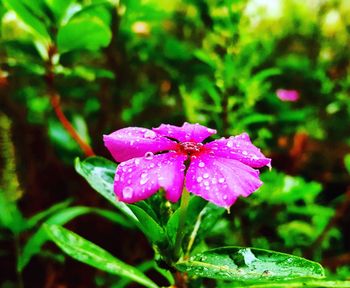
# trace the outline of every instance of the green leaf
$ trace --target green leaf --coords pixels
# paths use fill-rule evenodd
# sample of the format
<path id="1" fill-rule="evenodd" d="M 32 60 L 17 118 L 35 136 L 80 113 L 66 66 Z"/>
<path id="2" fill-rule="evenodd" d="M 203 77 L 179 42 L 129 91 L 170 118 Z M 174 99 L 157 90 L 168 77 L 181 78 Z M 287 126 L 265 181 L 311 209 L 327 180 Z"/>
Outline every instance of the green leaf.
<path id="1" fill-rule="evenodd" d="M 78 173 L 86 179 L 91 186 L 93 188 L 109 201 L 117 208 L 121 211 L 127 216 L 135 222 L 138 222 L 138 220 L 134 214 L 126 204 L 122 202 L 117 201 L 113 191 L 113 187 L 114 177 L 117 165 L 113 162 L 106 159 L 102 157 L 90 157 L 81 162 L 77 157 L 75 163 L 75 168 Z"/>
<path id="2" fill-rule="evenodd" d="M 97 208 L 92 208 L 92 212 L 93 212 L 107 219 L 112 222 L 129 229 L 135 228 L 135 225 L 133 221 L 132 223 L 129 219 L 122 215 L 113 211 L 106 210 Z"/>
<path id="3" fill-rule="evenodd" d="M 350 154 L 347 154 L 344 159 L 344 163 L 347 170 L 350 175 Z"/>
<path id="4" fill-rule="evenodd" d="M 31 28 L 33 32 L 39 36 L 42 36 L 45 40 L 50 39 L 50 37 L 47 31 L 45 24 L 42 22 L 37 18 L 28 10 L 23 1 L 19 0 L 4 0 L 4 3 L 13 10 L 24 23 Z"/>
<path id="5" fill-rule="evenodd" d="M 84 18 L 75 18 L 70 21 L 65 25 L 58 31 L 57 40 L 58 50 L 60 54 L 74 50 L 85 49 L 94 51 L 99 49 L 108 45 L 111 39 L 111 32 L 108 27 L 104 24 L 102 20 L 96 17 L 92 18 Z"/>
<path id="6" fill-rule="evenodd" d="M 48 239 L 47 235 L 44 230 L 42 226 L 31 237 L 27 242 L 23 248 L 23 253 L 19 256 L 17 264 L 17 270 L 21 272 L 29 262 L 33 256 L 39 253 L 42 246 Z M 82 207 L 71 207 L 59 212 L 55 214 L 46 221 L 47 224 L 58 224 L 62 225 L 81 215 L 92 212 L 91 208 L 80 206 Z"/>
<path id="7" fill-rule="evenodd" d="M 282 288 L 280 287 L 287 288 L 312 288 L 310 287 L 318 288 L 322 287 L 323 288 L 350 288 L 350 281 L 341 281 L 323 280 L 319 280 L 301 279 L 298 281 L 279 281 L 267 282 L 263 281 L 259 283 L 255 282 L 249 283 L 245 282 L 243 287 L 250 288 Z M 238 282 L 223 283 L 217 286 L 220 288 L 242 287 L 242 282 Z"/>
<path id="8" fill-rule="evenodd" d="M 52 214 L 67 207 L 72 203 L 72 199 L 68 199 L 64 201 L 54 205 L 45 210 L 40 212 L 28 219 L 27 224 L 27 229 L 29 229 L 33 227 L 38 224 L 38 223 L 47 217 L 51 214 Z"/>
<path id="9" fill-rule="evenodd" d="M 324 278 L 324 270 L 320 264 L 295 256 L 267 250 L 253 248 L 233 247 L 224 247 L 211 250 L 198 254 L 192 257 L 187 261 L 180 261 L 176 264 L 176 268 L 181 271 L 189 274 L 187 275 L 227 280 L 249 281 L 274 280 L 272 281 L 285 280 L 290 280 L 303 277 L 320 278 Z"/>
<path id="10" fill-rule="evenodd" d="M 0 227 L 4 227 L 8 229 L 14 234 L 18 234 L 22 231 L 26 229 L 26 225 L 25 220 L 22 215 L 20 210 L 19 210 L 15 201 L 10 201 L 12 200 L 7 199 L 3 191 L 1 189 L 0 192 Z"/>
<path id="11" fill-rule="evenodd" d="M 213 228 L 215 224 L 225 211 L 225 209 L 217 206 L 199 197 L 191 196 L 188 208 L 188 213 L 186 218 L 185 233 L 183 244 L 185 252 L 190 252 L 199 242 L 203 240 L 208 233 Z M 178 225 L 178 216 L 179 210 L 176 210 L 174 214 L 170 218 L 167 224 L 167 232 L 169 237 L 174 245 L 175 237 Z"/>
<path id="12" fill-rule="evenodd" d="M 46 4 L 54 14 L 59 23 L 65 14 L 69 6 L 72 2 L 72 0 L 45 0 Z"/>
<path id="13" fill-rule="evenodd" d="M 188 253 L 193 250 L 193 248 L 203 240 L 214 227 L 220 218 L 221 219 L 226 210 L 211 203 L 208 201 L 201 211 L 197 214 L 191 217 L 191 225 L 187 225 L 187 231 L 185 235 L 183 245 L 186 252 Z"/>
<path id="14" fill-rule="evenodd" d="M 137 266 L 135 267 L 142 272 L 146 272 L 152 269 L 156 271 L 166 279 L 169 283 L 169 285 L 174 285 L 175 283 L 173 277 L 173 276 L 169 270 L 162 269 L 158 267 L 158 266 L 154 260 L 150 260 L 144 262 Z M 130 279 L 123 278 L 111 287 L 116 288 L 121 288 L 128 287 L 127 285 L 131 283 Z"/>
<path id="15" fill-rule="evenodd" d="M 132 211 L 139 221 L 138 226 L 140 229 L 147 237 L 152 243 L 158 243 L 163 242 L 166 240 L 165 235 L 165 233 L 163 229 L 146 211 L 139 207 L 135 205 L 129 205 L 129 207 Z"/>
<path id="16" fill-rule="evenodd" d="M 103 249 L 78 235 L 62 227 L 55 225 L 47 225 L 46 223 L 45 228 L 47 233 L 51 240 L 55 242 L 63 251 L 73 258 L 79 261 L 104 271 L 131 279 L 136 282 L 145 286 L 153 288 L 158 286 L 144 274 L 135 268 L 121 261 L 113 256 Z"/>

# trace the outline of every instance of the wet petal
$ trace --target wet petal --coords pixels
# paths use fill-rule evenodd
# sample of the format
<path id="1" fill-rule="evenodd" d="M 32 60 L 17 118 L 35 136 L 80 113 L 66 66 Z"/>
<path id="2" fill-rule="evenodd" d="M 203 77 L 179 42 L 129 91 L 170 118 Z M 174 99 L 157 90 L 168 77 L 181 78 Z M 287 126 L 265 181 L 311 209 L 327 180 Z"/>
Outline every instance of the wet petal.
<path id="1" fill-rule="evenodd" d="M 181 142 L 201 142 L 205 139 L 214 134 L 216 134 L 216 130 L 208 128 L 199 124 L 192 124 L 185 122 L 181 127 L 168 124 L 163 124 L 156 128 L 151 129 L 156 132 L 160 135 L 172 138 L 177 140 Z"/>
<path id="2" fill-rule="evenodd" d="M 137 158 L 129 160 L 120 164 L 117 169 L 114 181 L 114 192 L 119 200 L 128 203 L 133 203 L 147 198 L 154 194 L 161 188 L 165 189 L 167 199 L 175 203 L 180 197 L 182 192 L 184 179 L 184 171 L 185 169 L 184 162 L 187 156 L 173 152 L 155 155 L 149 151 L 144 157 Z"/>
<path id="3" fill-rule="evenodd" d="M 129 127 L 118 130 L 108 135 L 104 135 L 104 141 L 105 145 L 108 149 L 114 158 L 118 162 L 122 162 L 128 160 L 132 158 L 144 156 L 145 152 L 153 152 L 153 153 L 175 149 L 176 143 L 166 138 L 159 135 L 150 129 L 134 127 Z"/>
<path id="4" fill-rule="evenodd" d="M 259 178 L 259 171 L 256 170 L 234 159 L 220 158 L 208 153 L 196 157 L 192 157 L 190 165 L 186 175 L 186 188 L 191 192 L 219 206 L 228 208 L 234 203 L 239 196 L 246 197 L 259 188 L 262 184 Z"/>
<path id="5" fill-rule="evenodd" d="M 237 160 L 241 162 L 254 168 L 259 168 L 265 166 L 270 166 L 271 162 L 271 158 L 267 158 L 261 153 L 260 149 L 253 145 L 250 140 L 248 133 L 243 133 L 234 137 L 224 138 L 219 139 L 206 144 L 205 143 L 205 147 L 211 150 L 215 156 L 220 157 Z"/>

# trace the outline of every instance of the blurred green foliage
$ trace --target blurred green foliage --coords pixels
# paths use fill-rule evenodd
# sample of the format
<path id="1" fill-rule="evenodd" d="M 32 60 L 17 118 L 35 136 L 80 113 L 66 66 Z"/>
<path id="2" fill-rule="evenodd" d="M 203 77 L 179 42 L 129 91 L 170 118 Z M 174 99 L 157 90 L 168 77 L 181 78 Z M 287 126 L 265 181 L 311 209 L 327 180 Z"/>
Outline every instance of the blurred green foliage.
<path id="1" fill-rule="evenodd" d="M 93 147 L 96 154 L 106 154 L 102 142 L 102 134 L 127 126 L 157 127 L 160 123 L 180 124 L 184 121 L 195 122 L 217 129 L 220 136 L 234 135 L 247 130 L 256 145 L 273 158 L 274 171 L 262 173 L 264 186 L 249 198 L 240 200 L 232 209 L 231 214 L 220 218 L 211 231 L 206 231 L 209 238 L 198 246 L 199 252 L 219 244 L 250 246 L 289 252 L 321 261 L 338 274 L 339 279 L 349 278 L 349 261 L 342 262 L 349 250 L 349 211 L 346 191 L 349 187 L 350 103 L 349 49 L 350 45 L 350 6 L 347 0 L 308 1 L 210 0 L 143 1 L 129 0 L 0 0 L 0 198 L 1 239 L 5 243 L 14 237 L 25 247 L 35 233 L 32 229 L 36 226 L 26 224 L 37 211 L 29 209 L 22 213 L 19 201 L 26 207 L 28 196 L 36 194 L 25 175 L 34 175 L 31 170 L 46 163 L 37 163 L 34 147 L 24 147 L 28 138 L 42 139 L 39 149 L 48 154 L 42 159 L 51 159 L 53 155 L 42 147 L 49 145 L 60 160 L 60 167 L 72 165 L 74 157 L 83 155 L 81 148 L 62 125 L 52 104 L 52 96 L 59 96 L 61 109 L 83 141 Z M 296 89 L 300 95 L 298 102 L 283 102 L 276 97 L 276 89 Z M 116 278 L 101 280 L 101 275 L 95 275 L 103 285 L 111 285 Z M 32 250 L 22 269 L 33 254 L 42 253 L 39 245 Z M 91 209 L 84 206 L 71 207 L 67 205 L 61 209 L 74 209 Z M 42 134 L 33 134 L 32 127 L 39 127 Z M 76 197 L 75 190 L 67 190 L 69 196 Z M 53 197 L 49 188 L 45 197 Z M 47 203 L 43 202 L 42 210 L 48 209 Z M 74 183 L 75 178 L 65 180 Z M 7 253 L 2 247 L 0 253 Z"/>

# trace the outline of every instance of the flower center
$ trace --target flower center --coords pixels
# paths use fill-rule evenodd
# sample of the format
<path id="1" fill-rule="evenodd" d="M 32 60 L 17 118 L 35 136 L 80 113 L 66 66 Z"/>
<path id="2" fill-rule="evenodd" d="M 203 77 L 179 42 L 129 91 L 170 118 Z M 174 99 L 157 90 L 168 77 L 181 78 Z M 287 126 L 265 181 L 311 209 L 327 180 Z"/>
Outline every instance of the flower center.
<path id="1" fill-rule="evenodd" d="M 201 152 L 204 148 L 204 147 L 202 143 L 188 142 L 182 142 L 180 143 L 179 144 L 179 150 L 183 153 L 189 155 L 187 156 L 192 156 L 197 154 Z"/>

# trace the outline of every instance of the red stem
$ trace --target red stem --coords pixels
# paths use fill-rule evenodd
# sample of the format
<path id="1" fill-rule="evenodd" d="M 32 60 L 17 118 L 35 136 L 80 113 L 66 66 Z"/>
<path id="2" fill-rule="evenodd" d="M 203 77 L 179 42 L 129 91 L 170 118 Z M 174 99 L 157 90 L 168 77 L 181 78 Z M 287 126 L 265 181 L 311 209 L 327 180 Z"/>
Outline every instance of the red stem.
<path id="1" fill-rule="evenodd" d="M 86 157 L 94 156 L 95 154 L 89 144 L 84 141 L 80 136 L 73 126 L 66 117 L 63 112 L 60 103 L 60 96 L 56 91 L 54 85 L 54 81 L 55 75 L 53 67 L 54 67 L 53 58 L 57 52 L 57 48 L 53 45 L 48 47 L 48 59 L 47 63 L 45 79 L 47 84 L 49 97 L 50 97 L 51 106 L 52 106 L 58 119 L 64 128 L 76 142 L 80 147 L 84 153 Z"/>
<path id="2" fill-rule="evenodd" d="M 53 92 L 50 96 L 51 104 L 53 108 L 58 119 L 61 123 L 65 129 L 77 143 L 83 151 L 85 155 L 85 156 L 89 157 L 90 156 L 94 156 L 95 154 L 90 146 L 83 140 L 69 121 L 64 114 L 61 108 L 60 101 L 60 96 L 54 93 Z"/>

